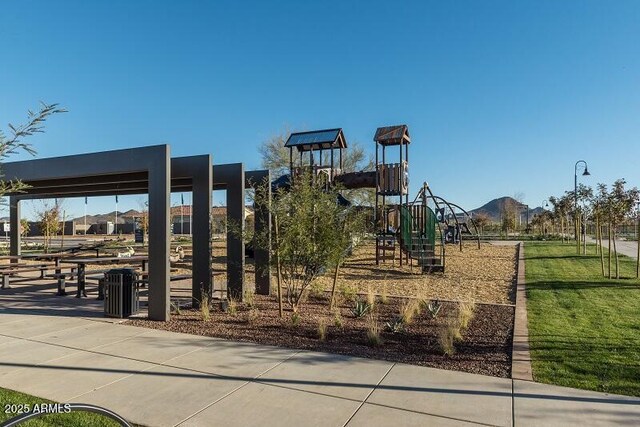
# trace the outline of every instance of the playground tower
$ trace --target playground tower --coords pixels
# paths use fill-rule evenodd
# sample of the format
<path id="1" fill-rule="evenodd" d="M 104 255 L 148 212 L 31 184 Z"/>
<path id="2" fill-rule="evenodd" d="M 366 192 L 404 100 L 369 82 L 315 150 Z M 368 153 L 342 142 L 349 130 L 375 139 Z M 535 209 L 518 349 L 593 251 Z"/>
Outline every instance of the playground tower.
<path id="1" fill-rule="evenodd" d="M 397 232 L 400 227 L 400 211 L 402 206 L 408 207 L 409 184 L 408 179 L 408 148 L 411 141 L 407 125 L 398 125 L 377 128 L 374 138 L 376 146 L 376 204 L 374 222 L 376 229 L 376 264 L 387 259 L 395 259 Z M 396 146 L 398 162 L 389 162 L 389 153 Z M 402 266 L 403 258 L 402 251 L 400 251 L 400 263 Z"/>
<path id="2" fill-rule="evenodd" d="M 346 140 L 341 128 L 292 133 L 286 141 L 285 146 L 289 149 L 291 180 L 293 182 L 297 178 L 305 175 L 310 176 L 312 180 L 321 180 L 329 184 L 333 182 L 334 178 L 342 173 L 343 167 L 343 150 L 347 148 Z M 336 166 L 334 150 L 338 150 L 339 159 Z M 294 157 L 294 150 L 299 154 Z"/>

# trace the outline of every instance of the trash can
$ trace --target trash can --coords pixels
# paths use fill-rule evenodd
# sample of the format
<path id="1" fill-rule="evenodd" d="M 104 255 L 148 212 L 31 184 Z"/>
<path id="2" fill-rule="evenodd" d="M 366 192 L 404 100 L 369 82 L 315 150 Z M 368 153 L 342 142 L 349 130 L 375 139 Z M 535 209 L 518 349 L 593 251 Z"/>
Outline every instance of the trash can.
<path id="1" fill-rule="evenodd" d="M 136 283 L 137 275 L 133 269 L 123 268 L 121 269 L 111 269 L 105 273 L 104 284 L 104 308 L 105 316 L 110 317 L 125 318 L 139 312 L 139 296 Z"/>

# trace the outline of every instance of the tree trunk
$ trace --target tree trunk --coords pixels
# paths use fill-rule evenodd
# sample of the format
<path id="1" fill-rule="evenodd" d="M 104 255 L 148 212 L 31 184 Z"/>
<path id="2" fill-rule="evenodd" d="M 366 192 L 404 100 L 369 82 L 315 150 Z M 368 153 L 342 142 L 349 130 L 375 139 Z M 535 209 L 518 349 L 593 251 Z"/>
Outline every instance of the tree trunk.
<path id="1" fill-rule="evenodd" d="M 611 233 L 611 225 L 610 221 L 607 228 L 608 234 L 608 278 L 610 279 L 612 278 L 611 263 L 612 248 Z"/>
<path id="2" fill-rule="evenodd" d="M 275 251 L 276 262 L 277 276 L 277 293 L 279 313 L 279 317 L 283 318 L 282 286 L 281 288 L 281 265 L 280 260 L 279 237 L 278 219 L 277 215 L 273 215 L 273 220 L 275 243 L 276 250 Z"/>
<path id="3" fill-rule="evenodd" d="M 640 221 L 639 219 L 637 226 L 636 236 L 637 242 L 637 253 L 636 272 L 636 278 L 640 278 Z"/>
<path id="4" fill-rule="evenodd" d="M 578 216 L 576 215 L 574 226 L 575 230 L 575 234 L 576 246 L 577 254 L 581 254 L 580 241 L 580 221 Z"/>
<path id="5" fill-rule="evenodd" d="M 616 279 L 619 279 L 619 259 L 617 251 L 616 242 L 616 227 L 614 226 L 612 231 L 613 241 L 614 254 L 615 258 L 615 263 Z"/>
<path id="6" fill-rule="evenodd" d="M 602 276 L 605 277 L 604 262 L 604 256 L 602 248 L 602 229 L 599 221 L 599 217 L 597 217 L 596 220 L 596 234 L 597 232 L 596 241 L 596 248 L 599 248 L 599 251 L 601 263 L 601 268 Z"/>
<path id="7" fill-rule="evenodd" d="M 337 283 L 338 276 L 339 274 L 340 262 L 337 262 L 336 265 L 334 273 L 333 282 L 330 300 L 330 309 L 332 310 L 334 306 Z"/>

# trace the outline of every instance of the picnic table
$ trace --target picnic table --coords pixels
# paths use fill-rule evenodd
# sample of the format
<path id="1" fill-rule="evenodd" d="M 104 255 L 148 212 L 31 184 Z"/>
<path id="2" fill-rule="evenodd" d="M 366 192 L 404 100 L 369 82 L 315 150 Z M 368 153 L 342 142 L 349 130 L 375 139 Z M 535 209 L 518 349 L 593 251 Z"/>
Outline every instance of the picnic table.
<path id="1" fill-rule="evenodd" d="M 12 261 L 17 261 L 22 259 L 22 256 L 18 255 L 1 255 L 0 258 L 0 260 L 8 260 L 14 262 Z"/>
<path id="2" fill-rule="evenodd" d="M 86 282 L 85 278 L 86 266 L 89 264 L 109 264 L 132 263 L 136 263 L 138 262 L 142 264 L 142 270 L 146 272 L 146 265 L 148 260 L 148 256 L 133 256 L 129 257 L 107 257 L 85 258 L 65 258 L 60 261 L 61 263 L 70 264 L 77 264 L 77 291 L 76 298 L 87 297 L 85 288 Z"/>
<path id="3" fill-rule="evenodd" d="M 60 265 L 60 261 L 65 258 L 73 256 L 72 254 L 61 252 L 56 253 L 44 253 L 26 254 L 21 257 L 24 259 L 29 259 L 40 260 L 53 261 L 56 268 L 55 271 L 57 275 L 61 273 Z"/>

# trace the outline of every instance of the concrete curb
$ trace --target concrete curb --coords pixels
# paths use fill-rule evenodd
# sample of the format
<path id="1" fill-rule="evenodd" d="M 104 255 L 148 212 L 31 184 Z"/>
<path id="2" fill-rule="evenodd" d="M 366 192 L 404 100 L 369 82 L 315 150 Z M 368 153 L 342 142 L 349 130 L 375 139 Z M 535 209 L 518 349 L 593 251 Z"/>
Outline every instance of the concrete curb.
<path id="1" fill-rule="evenodd" d="M 516 301 L 514 329 L 512 348 L 512 379 L 516 380 L 533 381 L 528 336 L 527 304 L 526 295 L 525 272 L 524 245 L 521 241 L 518 245 L 517 255 L 518 259 L 517 264 Z"/>

